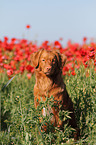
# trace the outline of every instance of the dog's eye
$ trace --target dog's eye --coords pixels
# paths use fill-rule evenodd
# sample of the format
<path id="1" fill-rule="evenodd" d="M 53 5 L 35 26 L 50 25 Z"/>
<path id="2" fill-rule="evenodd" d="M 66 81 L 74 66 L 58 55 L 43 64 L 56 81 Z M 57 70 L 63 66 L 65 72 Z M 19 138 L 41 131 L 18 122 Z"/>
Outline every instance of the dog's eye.
<path id="1" fill-rule="evenodd" d="M 55 63 L 55 59 L 53 59 L 52 62 Z"/>
<path id="2" fill-rule="evenodd" d="M 43 63 L 45 60 L 46 59 L 42 59 Z"/>

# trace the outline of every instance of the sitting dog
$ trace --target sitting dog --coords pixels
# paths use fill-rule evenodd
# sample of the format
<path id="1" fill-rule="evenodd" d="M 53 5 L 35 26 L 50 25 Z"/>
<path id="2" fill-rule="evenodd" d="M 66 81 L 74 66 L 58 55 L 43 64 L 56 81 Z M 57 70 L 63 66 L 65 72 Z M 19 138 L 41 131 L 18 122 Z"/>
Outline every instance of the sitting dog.
<path id="1" fill-rule="evenodd" d="M 39 101 L 41 101 L 41 97 L 42 97 L 42 101 L 46 101 L 46 97 L 48 96 L 49 97 L 53 96 L 54 98 L 54 103 L 57 104 L 58 107 L 53 107 L 52 106 L 51 111 L 53 115 L 51 119 L 51 121 L 54 125 L 55 126 L 60 127 L 58 128 L 63 129 L 64 123 L 63 121 L 60 121 L 59 115 L 59 111 L 62 110 L 67 110 L 73 113 L 70 113 L 71 120 L 70 118 L 69 121 L 69 125 L 77 131 L 74 134 L 74 139 L 77 140 L 79 135 L 78 132 L 77 126 L 74 113 L 73 104 L 67 92 L 66 87 L 66 86 L 63 81 L 62 74 L 62 69 L 66 61 L 66 56 L 57 52 L 58 51 L 52 50 L 54 51 L 48 51 L 43 49 L 33 53 L 32 56 L 32 64 L 34 68 L 35 66 L 35 71 L 36 83 L 34 87 L 34 102 L 36 109 L 39 104 Z M 42 113 L 43 111 L 43 115 L 46 115 L 45 108 L 43 108 Z"/>

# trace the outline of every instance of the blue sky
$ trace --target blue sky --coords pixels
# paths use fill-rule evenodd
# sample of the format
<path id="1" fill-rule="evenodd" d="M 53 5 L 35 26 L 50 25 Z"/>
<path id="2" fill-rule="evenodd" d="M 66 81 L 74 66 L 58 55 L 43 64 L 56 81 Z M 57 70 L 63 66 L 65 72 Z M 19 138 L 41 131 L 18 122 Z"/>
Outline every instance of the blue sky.
<path id="1" fill-rule="evenodd" d="M 84 36 L 88 37 L 89 39 L 92 38 L 96 38 L 96 0 L 0 0 L 0 38 L 2 41 L 4 36 L 8 36 L 10 38 L 14 37 L 19 38 L 26 38 L 30 40 L 37 40 L 40 45 L 44 40 L 50 40 L 48 41 L 52 42 L 55 40 L 59 40 L 60 37 L 64 38 L 63 39 L 63 44 L 67 44 L 66 43 L 70 38 L 73 42 L 77 42 L 81 43 Z M 31 29 L 29 30 L 25 29 L 27 24 L 31 24 Z"/>

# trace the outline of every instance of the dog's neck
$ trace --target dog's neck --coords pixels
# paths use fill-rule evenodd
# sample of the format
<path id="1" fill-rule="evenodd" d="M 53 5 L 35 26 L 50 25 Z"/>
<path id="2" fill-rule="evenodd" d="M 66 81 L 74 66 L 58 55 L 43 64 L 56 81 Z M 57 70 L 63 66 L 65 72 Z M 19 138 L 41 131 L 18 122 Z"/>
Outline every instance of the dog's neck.
<path id="1" fill-rule="evenodd" d="M 58 70 L 60 71 L 55 71 L 54 74 L 50 75 L 47 75 L 45 74 L 41 71 L 35 70 L 36 77 L 37 81 L 36 79 L 36 85 L 38 82 L 38 85 L 40 85 L 44 84 L 47 88 L 47 85 L 49 85 L 48 88 L 52 86 L 53 84 L 57 84 L 57 82 L 60 83 L 62 82 L 62 71 Z M 48 83 L 47 84 L 47 82 L 48 82 Z M 41 83 L 42 84 L 40 84 L 40 83 Z"/>
<path id="2" fill-rule="evenodd" d="M 55 74 L 54 72 L 54 75 L 48 76 L 46 75 L 42 72 L 36 70 L 35 72 L 36 78 L 36 84 L 35 84 L 38 89 L 39 94 L 42 96 L 46 96 L 47 94 L 45 93 L 49 93 L 50 97 L 51 96 L 55 94 L 58 94 L 58 89 L 59 91 L 59 93 L 64 91 L 65 85 L 62 78 L 62 71 L 60 71 L 57 73 Z"/>
<path id="3" fill-rule="evenodd" d="M 48 76 L 52 81 L 53 79 L 53 84 L 55 81 L 55 79 L 56 81 L 58 77 L 62 76 L 62 71 L 60 69 L 59 71 L 55 71 L 54 74 Z"/>

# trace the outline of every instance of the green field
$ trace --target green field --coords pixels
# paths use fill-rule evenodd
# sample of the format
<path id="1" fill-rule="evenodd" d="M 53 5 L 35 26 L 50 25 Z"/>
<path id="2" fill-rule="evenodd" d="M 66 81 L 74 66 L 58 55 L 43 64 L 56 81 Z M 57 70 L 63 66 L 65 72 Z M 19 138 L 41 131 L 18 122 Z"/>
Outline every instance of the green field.
<path id="1" fill-rule="evenodd" d="M 35 83 L 35 79 L 34 74 L 28 81 L 26 70 L 23 75 L 19 74 L 15 76 L 15 77 L 10 83 L 7 87 L 2 90 L 2 87 L 9 81 L 7 76 L 6 73 L 4 73 L 0 74 L 0 84 L 1 92 L 0 90 L 1 104 L 1 124 L 0 141 L 0 145 L 12 145 L 10 144 L 17 145 L 49 145 L 53 144 L 55 145 L 62 144 L 66 145 L 70 144 L 87 145 L 95 145 L 96 143 L 96 89 L 96 75 L 93 67 L 87 68 L 85 70 L 84 66 L 81 66 L 79 70 L 75 70 L 77 75 L 73 76 L 73 75 L 68 76 L 68 75 L 64 76 L 64 80 L 66 84 L 68 92 L 71 98 L 74 103 L 74 106 L 77 122 L 80 129 L 80 133 L 81 135 L 80 139 L 76 142 L 74 142 L 72 135 L 71 137 L 72 132 L 72 128 L 70 126 L 64 125 L 64 132 L 50 125 L 50 118 L 52 114 L 50 114 L 50 116 L 43 117 L 41 113 L 41 109 L 49 103 L 52 105 L 52 103 L 48 97 L 45 103 L 41 102 L 40 105 L 37 110 L 35 109 L 34 105 L 34 101 L 33 88 Z M 42 124 L 46 123 L 49 124 L 49 129 L 48 133 L 42 132 L 41 133 L 41 128 Z M 68 117 L 68 112 L 63 112 L 65 115 L 65 121 Z M 41 116 L 42 120 L 40 123 L 39 119 L 39 116 Z M 54 128 L 54 132 L 50 131 Z"/>

